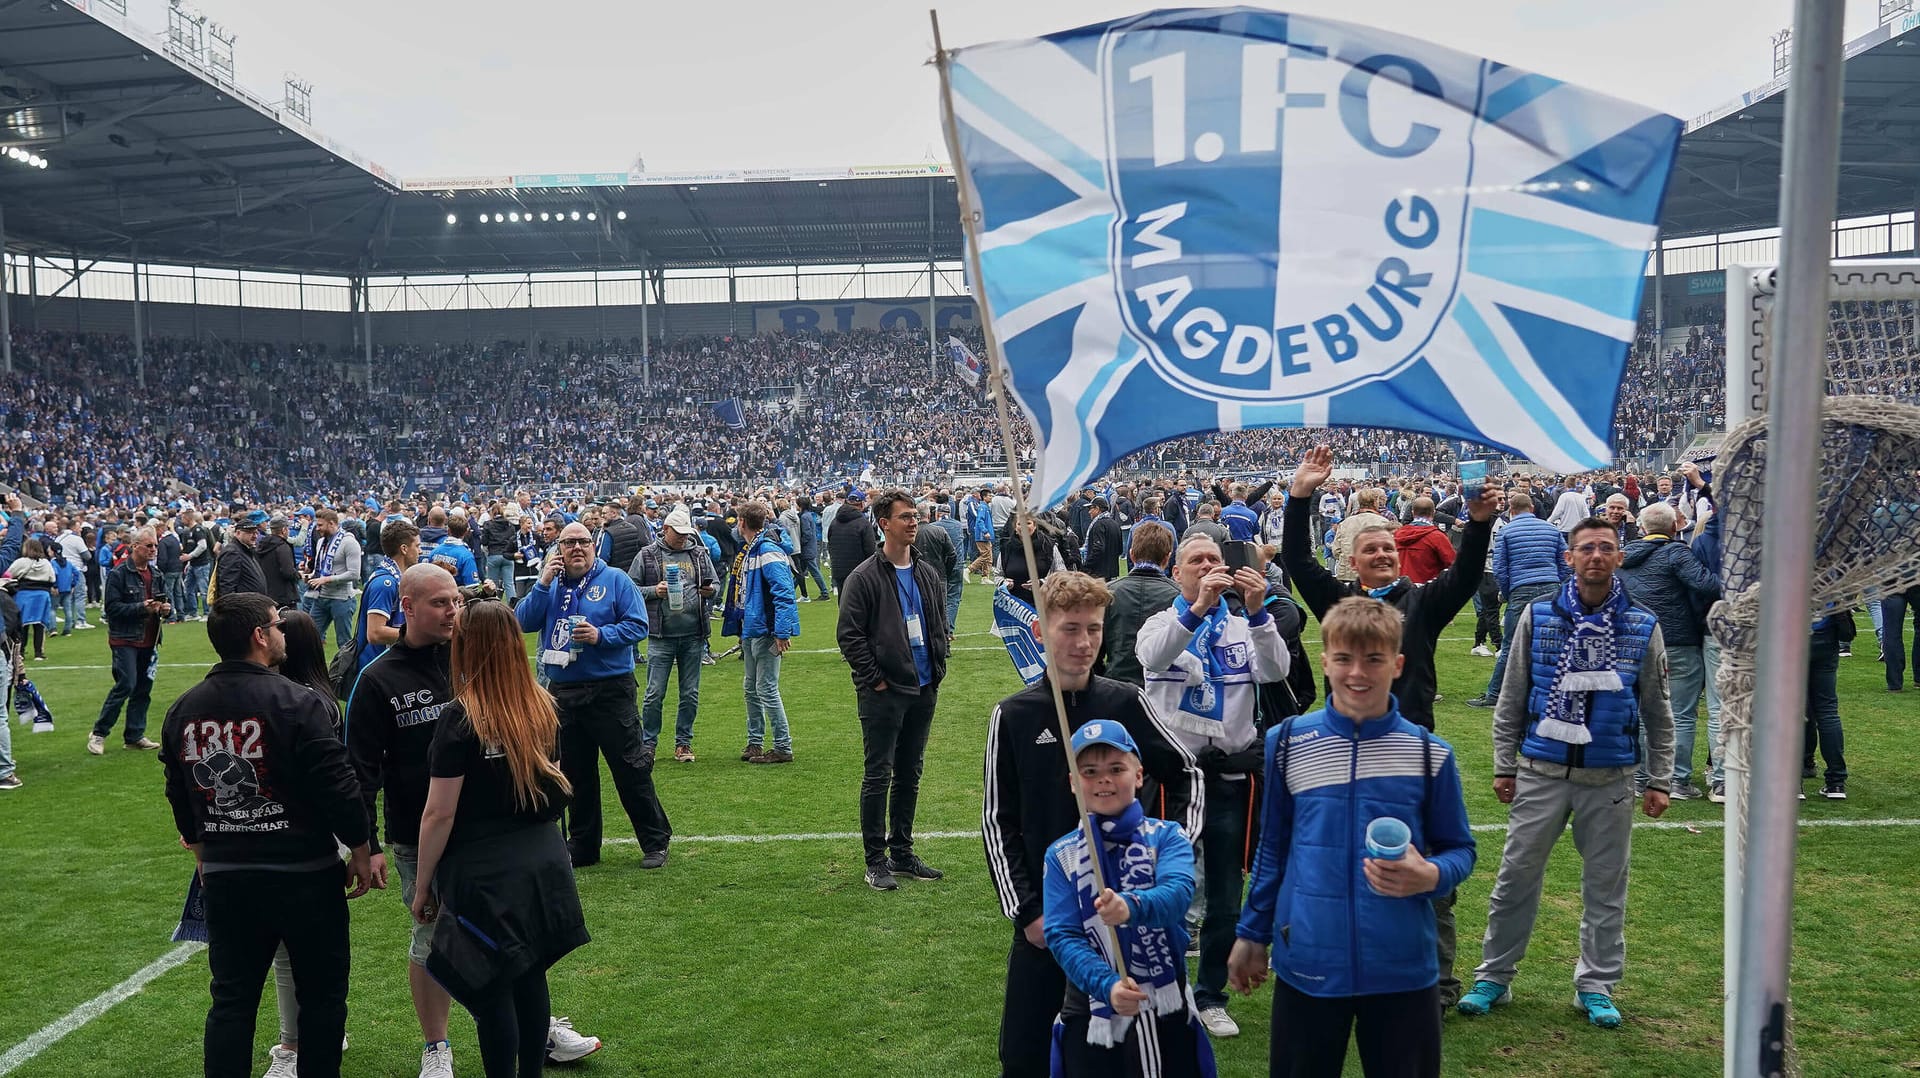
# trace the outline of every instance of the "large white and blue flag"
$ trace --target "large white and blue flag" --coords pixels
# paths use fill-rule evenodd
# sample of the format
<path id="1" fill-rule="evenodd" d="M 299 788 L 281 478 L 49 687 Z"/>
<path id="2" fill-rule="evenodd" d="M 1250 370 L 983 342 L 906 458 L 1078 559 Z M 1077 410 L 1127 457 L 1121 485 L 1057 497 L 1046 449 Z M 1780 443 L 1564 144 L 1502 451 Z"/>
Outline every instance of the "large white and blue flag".
<path id="1" fill-rule="evenodd" d="M 1495 445 L 1562 472 L 1609 462 L 1613 416 L 1662 198 L 1682 127 L 1678 119 L 1539 75 L 1382 30 L 1247 8 L 1162 11 L 1037 38 L 954 50 L 946 55 L 953 128 L 980 266 L 979 286 L 1017 397 L 1039 439 L 1035 502 L 1051 507 L 1125 455 L 1158 441 L 1198 432 L 1281 426 L 1387 427 Z"/>

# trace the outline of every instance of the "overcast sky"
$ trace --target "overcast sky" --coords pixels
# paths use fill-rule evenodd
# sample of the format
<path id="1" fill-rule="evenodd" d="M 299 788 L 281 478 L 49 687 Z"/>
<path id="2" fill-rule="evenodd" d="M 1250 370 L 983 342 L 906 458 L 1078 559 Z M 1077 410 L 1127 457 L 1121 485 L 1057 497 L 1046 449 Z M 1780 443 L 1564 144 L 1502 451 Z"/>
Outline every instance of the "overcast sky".
<path id="1" fill-rule="evenodd" d="M 275 101 L 288 70 L 312 82 L 315 126 L 404 178 L 626 169 L 640 154 L 651 172 L 944 161 L 926 5 L 896 0 L 710 0 L 550 0 L 537 4 L 476 0 L 461 4 L 390 0 L 198 0 L 198 8 L 235 33 L 239 82 Z M 1599 89 L 1690 118 L 1772 78 L 1770 36 L 1791 21 L 1791 0 L 1274 0 L 1275 8 L 1367 22 Z M 1095 0 L 964 0 L 940 8 L 948 47 L 1035 35 L 1137 13 L 1145 3 Z M 1878 0 L 1847 0 L 1849 40 L 1872 29 Z M 165 29 L 165 0 L 128 0 L 129 13 L 150 29 Z"/>

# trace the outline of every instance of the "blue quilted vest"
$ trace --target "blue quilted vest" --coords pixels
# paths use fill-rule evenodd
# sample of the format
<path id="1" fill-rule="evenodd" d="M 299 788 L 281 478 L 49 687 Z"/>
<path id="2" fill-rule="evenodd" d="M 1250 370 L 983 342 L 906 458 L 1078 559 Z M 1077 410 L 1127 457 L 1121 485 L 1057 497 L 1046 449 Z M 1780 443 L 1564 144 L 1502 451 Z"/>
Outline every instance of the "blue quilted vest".
<path id="1" fill-rule="evenodd" d="M 1558 595 L 1531 603 L 1531 683 L 1527 708 L 1530 715 L 1520 753 L 1534 760 L 1576 767 L 1607 768 L 1631 766 L 1639 762 L 1639 719 L 1636 688 L 1642 662 L 1658 619 L 1639 605 L 1628 605 L 1615 627 L 1619 675 L 1623 685 L 1620 690 L 1593 694 L 1586 722 L 1593 739 L 1588 745 L 1574 745 L 1538 736 L 1534 730 L 1548 709 L 1548 700 L 1571 623 L 1558 608 Z"/>

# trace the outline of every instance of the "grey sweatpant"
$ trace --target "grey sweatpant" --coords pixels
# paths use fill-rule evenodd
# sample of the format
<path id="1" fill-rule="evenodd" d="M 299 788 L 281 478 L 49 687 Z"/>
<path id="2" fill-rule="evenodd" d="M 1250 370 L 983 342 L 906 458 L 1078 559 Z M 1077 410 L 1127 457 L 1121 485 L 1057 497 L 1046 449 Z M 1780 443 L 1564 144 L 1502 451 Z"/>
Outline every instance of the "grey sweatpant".
<path id="1" fill-rule="evenodd" d="M 1510 809 L 1508 837 L 1489 902 L 1489 921 L 1483 945 L 1483 959 L 1473 978 L 1509 985 L 1528 944 L 1537 916 L 1548 857 L 1571 817 L 1574 841 L 1582 859 L 1580 956 L 1574 974 L 1575 991 L 1610 993 L 1622 974 L 1625 952 L 1624 925 L 1631 829 L 1636 802 L 1631 785 L 1631 768 L 1598 770 L 1572 769 L 1575 777 L 1559 777 L 1540 773 L 1524 760 L 1516 776 L 1516 793 Z"/>

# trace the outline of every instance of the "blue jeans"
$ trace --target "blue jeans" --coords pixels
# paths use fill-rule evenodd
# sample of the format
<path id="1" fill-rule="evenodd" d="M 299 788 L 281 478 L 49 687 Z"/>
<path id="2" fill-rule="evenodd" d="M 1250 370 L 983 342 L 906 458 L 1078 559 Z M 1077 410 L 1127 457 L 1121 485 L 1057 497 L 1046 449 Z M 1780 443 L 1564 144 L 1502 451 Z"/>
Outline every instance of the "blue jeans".
<path id="1" fill-rule="evenodd" d="M 157 659 L 157 648 L 143 648 L 128 646 L 112 646 L 111 651 L 113 682 L 92 731 L 95 736 L 105 737 L 119 719 L 124 704 L 125 716 L 123 739 L 129 744 L 141 741 L 145 733 Z"/>
<path id="2" fill-rule="evenodd" d="M 85 591 L 83 587 L 77 586 L 68 592 L 60 593 L 58 597 L 58 609 L 64 620 L 63 632 L 70 632 L 85 622 Z"/>
<path id="3" fill-rule="evenodd" d="M 1520 616 L 1532 602 L 1551 595 L 1559 589 L 1559 584 L 1539 583 L 1515 586 L 1507 596 L 1503 627 L 1504 639 L 1508 646 L 1499 651 L 1495 666 L 1485 691 L 1488 696 L 1498 696 Z"/>
<path id="4" fill-rule="evenodd" d="M 320 637 L 323 642 L 330 622 L 333 627 L 336 648 L 345 646 L 354 638 L 357 609 L 356 601 L 351 598 L 327 598 L 316 592 L 310 592 L 300 605 L 314 620 Z"/>
<path id="5" fill-rule="evenodd" d="M 1720 659 L 1720 646 L 1710 634 L 1705 637 L 1702 647 L 1703 665 L 1705 669 L 1704 687 L 1708 720 L 1709 748 L 1709 780 L 1712 785 L 1724 782 L 1724 746 L 1720 720 L 1721 702 L 1716 682 Z"/>
<path id="6" fill-rule="evenodd" d="M 678 666 L 679 690 L 675 735 L 676 746 L 690 746 L 694 721 L 697 713 L 704 646 L 704 640 L 697 635 L 680 637 L 649 637 L 646 663 L 647 687 L 642 712 L 642 737 L 647 746 L 655 744 L 661 731 L 663 706 L 669 674 Z"/>
<path id="7" fill-rule="evenodd" d="M 166 600 L 174 610 L 168 621 L 181 621 L 186 615 L 182 596 L 185 590 L 186 573 L 163 573 L 163 590 Z"/>
<path id="8" fill-rule="evenodd" d="M 1907 644 L 1905 638 L 1905 624 L 1910 610 L 1920 620 L 1920 585 L 1886 596 L 1878 605 L 1884 619 L 1880 628 L 1887 686 L 1891 691 L 1898 691 L 1902 688 L 1907 665 Z M 1912 661 L 1915 671 L 1916 683 L 1920 683 L 1920 628 L 1917 628 L 1912 647 Z"/>
<path id="9" fill-rule="evenodd" d="M 489 554 L 486 558 L 484 579 L 493 582 L 499 587 L 501 596 L 511 605 L 515 596 L 515 564 L 510 556 L 499 554 Z"/>
<path id="10" fill-rule="evenodd" d="M 823 599 L 831 595 L 831 590 L 819 567 L 818 558 L 804 555 L 795 555 L 797 570 L 794 575 L 799 594 L 803 597 L 807 596 L 807 579 L 809 574 L 818 588 Z"/>
<path id="11" fill-rule="evenodd" d="M 779 690 L 779 675 L 782 657 L 775 649 L 776 638 L 771 636 L 756 636 L 743 639 L 744 683 L 748 743 L 764 744 L 765 725 L 772 726 L 772 750 L 790 753 L 792 747 L 788 722 Z"/>
<path id="12" fill-rule="evenodd" d="M 211 562 L 204 565 L 191 566 L 188 573 L 188 587 L 187 603 L 181 608 L 188 616 L 197 616 L 207 612 L 206 596 L 211 580 L 213 566 Z"/>
<path id="13" fill-rule="evenodd" d="M 961 604 L 965 582 L 957 581 L 949 583 L 946 598 L 945 611 L 949 632 L 955 631 L 959 609 Z"/>
<path id="14" fill-rule="evenodd" d="M 1696 738 L 1698 705 L 1706 675 L 1702 645 L 1671 645 L 1667 648 L 1669 693 L 1675 729 L 1672 786 L 1677 788 L 1689 782 L 1692 774 L 1692 757 Z M 1647 762 L 1649 754 L 1644 729 L 1641 734 L 1641 760 L 1636 769 L 1636 781 L 1644 782 L 1648 779 Z"/>

